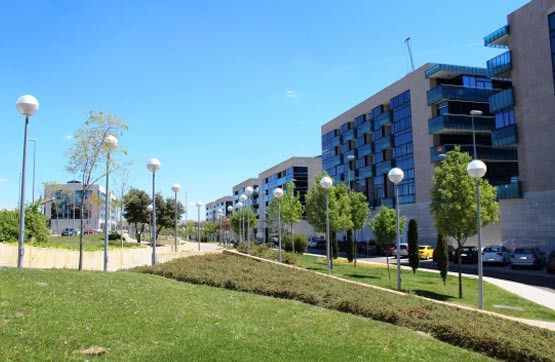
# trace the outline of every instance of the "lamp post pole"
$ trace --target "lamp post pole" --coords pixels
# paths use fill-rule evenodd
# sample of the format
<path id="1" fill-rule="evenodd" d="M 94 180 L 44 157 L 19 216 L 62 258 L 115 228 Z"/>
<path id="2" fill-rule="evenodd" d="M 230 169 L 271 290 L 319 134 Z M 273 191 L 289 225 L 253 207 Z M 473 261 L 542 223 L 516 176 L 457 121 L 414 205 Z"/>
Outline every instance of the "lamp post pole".
<path id="1" fill-rule="evenodd" d="M 230 239 L 231 235 L 231 223 L 229 220 L 228 224 L 229 224 L 228 236 L 225 245 L 225 247 L 228 247 L 228 243 Z M 229 205 L 227 208 L 228 213 L 232 213 L 233 211 L 233 206 Z"/>
<path id="2" fill-rule="evenodd" d="M 247 200 L 248 202 L 248 196 L 244 193 L 240 195 L 239 199 L 243 206 L 246 206 L 248 207 Z M 242 230 L 242 234 L 246 233 L 245 232 L 244 213 L 244 207 L 241 210 L 241 216 Z M 247 253 L 250 254 L 250 244 L 251 243 L 247 242 Z M 244 236 L 245 235 L 240 236 L 243 238 Z"/>
<path id="3" fill-rule="evenodd" d="M 149 225 L 150 241 L 152 244 L 152 214 L 153 208 L 152 204 L 150 204 L 147 206 L 147 210 L 149 213 Z"/>
<path id="4" fill-rule="evenodd" d="M 33 142 L 33 167 L 32 186 L 32 203 L 34 203 L 35 199 L 35 183 L 36 163 L 36 145 L 37 139 L 33 138 L 29 140 L 29 142 Z"/>
<path id="5" fill-rule="evenodd" d="M 279 259 L 280 264 L 282 261 L 282 236 L 281 229 L 282 231 L 281 222 L 281 200 L 280 200 L 283 195 L 283 189 L 278 187 L 278 188 L 274 189 L 273 194 L 273 195 L 277 200 L 278 198 L 278 239 Z"/>
<path id="6" fill-rule="evenodd" d="M 397 291 L 400 291 L 401 287 L 400 262 L 400 240 L 399 211 L 399 188 L 398 184 L 403 180 L 404 176 L 404 172 L 399 168 L 394 168 L 389 171 L 388 176 L 389 180 L 394 184 L 396 197 L 396 222 L 397 244 L 396 248 L 397 266 Z"/>
<path id="7" fill-rule="evenodd" d="M 350 162 L 355 159 L 355 155 L 348 155 L 347 157 L 348 163 L 347 161 L 348 169 L 348 193 L 350 197 L 351 189 L 351 173 Z M 354 229 L 354 225 L 352 231 L 354 239 L 354 244 L 353 242 L 352 247 L 354 258 L 354 264 L 356 268 L 356 232 Z"/>
<path id="8" fill-rule="evenodd" d="M 331 274 L 331 244 L 330 240 L 329 219 L 329 188 L 333 185 L 333 181 L 330 177 L 326 176 L 320 180 L 320 186 L 325 189 L 326 193 L 326 245 L 327 267 L 327 274 Z"/>
<path id="9" fill-rule="evenodd" d="M 179 183 L 174 183 L 171 188 L 174 193 L 175 199 L 174 197 L 175 207 L 175 227 L 174 246 L 175 252 L 178 252 L 178 223 L 177 202 L 177 193 L 180 191 L 181 187 Z"/>
<path id="10" fill-rule="evenodd" d="M 152 257 L 152 265 L 155 265 L 157 261 L 156 258 L 156 211 L 155 188 L 155 176 L 156 172 L 160 169 L 160 161 L 155 158 L 151 158 L 147 164 L 147 168 L 152 174 L 152 204 L 153 208 L 152 215 Z"/>
<path id="11" fill-rule="evenodd" d="M 197 235 L 198 251 L 202 250 L 201 249 L 200 244 L 201 235 L 200 224 L 200 209 L 202 206 L 203 205 L 201 201 L 197 201 L 196 206 L 197 206 L 198 216 L 197 224 L 198 228 Z"/>
<path id="12" fill-rule="evenodd" d="M 245 188 L 245 192 L 247 196 L 247 209 L 248 215 L 247 213 L 248 218 L 247 225 L 247 252 L 250 256 L 250 249 L 251 243 L 250 236 L 251 232 L 250 225 L 250 220 L 251 200 L 251 195 L 253 194 L 254 190 L 252 186 L 248 186 Z"/>
<path id="13" fill-rule="evenodd" d="M 23 145 L 23 154 L 21 178 L 20 203 L 19 210 L 20 214 L 19 225 L 18 248 L 18 268 L 23 268 L 24 244 L 25 220 L 25 175 L 26 163 L 28 126 L 29 124 L 29 117 L 36 113 L 39 108 L 39 104 L 36 98 L 30 95 L 23 95 L 16 100 L 16 108 L 19 112 L 21 114 L 25 116 L 24 136 Z"/>
<path id="14" fill-rule="evenodd" d="M 243 240 L 242 237 L 242 229 L 241 225 L 242 217 L 243 213 L 242 215 L 243 204 L 240 200 L 236 205 L 237 209 L 240 210 L 241 214 L 241 215 L 238 221 L 239 225 L 239 240 L 240 244 Z"/>
<path id="15" fill-rule="evenodd" d="M 118 142 L 117 138 L 111 135 L 107 135 L 104 140 L 104 147 L 106 151 L 107 155 L 106 164 L 106 184 L 105 209 L 105 213 L 104 242 L 104 255 L 103 270 L 106 271 L 108 270 L 108 246 L 109 234 L 110 208 L 110 202 L 109 179 L 109 175 L 110 153 L 117 148 Z"/>

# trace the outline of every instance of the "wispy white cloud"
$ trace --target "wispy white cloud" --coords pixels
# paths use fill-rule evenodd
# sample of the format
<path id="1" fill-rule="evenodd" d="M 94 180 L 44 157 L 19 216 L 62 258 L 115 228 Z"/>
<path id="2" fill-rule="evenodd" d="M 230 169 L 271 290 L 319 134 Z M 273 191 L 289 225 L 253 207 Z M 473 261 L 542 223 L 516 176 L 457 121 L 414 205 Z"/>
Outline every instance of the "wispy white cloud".
<path id="1" fill-rule="evenodd" d="M 294 90 L 287 90 L 286 93 L 286 97 L 290 98 L 294 98 L 297 97 L 297 92 Z"/>
<path id="2" fill-rule="evenodd" d="M 3 182 L 8 182 L 8 179 L 6 178 L 0 178 L 0 183 Z"/>
<path id="3" fill-rule="evenodd" d="M 69 134 L 68 134 L 64 137 L 68 140 L 72 140 L 73 139 L 73 135 Z"/>

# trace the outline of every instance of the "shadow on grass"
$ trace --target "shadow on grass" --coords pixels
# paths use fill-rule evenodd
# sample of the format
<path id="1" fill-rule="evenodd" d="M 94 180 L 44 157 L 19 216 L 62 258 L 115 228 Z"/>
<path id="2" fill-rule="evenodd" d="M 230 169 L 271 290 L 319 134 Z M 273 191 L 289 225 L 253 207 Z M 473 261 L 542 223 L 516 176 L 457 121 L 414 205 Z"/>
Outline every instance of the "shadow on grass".
<path id="1" fill-rule="evenodd" d="M 425 290 L 413 290 L 412 292 L 417 295 L 420 296 L 437 300 L 444 301 L 449 301 L 456 297 L 454 297 L 449 295 L 441 294 Z"/>
<path id="2" fill-rule="evenodd" d="M 353 278 L 368 279 L 382 279 L 379 277 L 369 275 L 357 274 L 345 274 L 345 276 Z"/>

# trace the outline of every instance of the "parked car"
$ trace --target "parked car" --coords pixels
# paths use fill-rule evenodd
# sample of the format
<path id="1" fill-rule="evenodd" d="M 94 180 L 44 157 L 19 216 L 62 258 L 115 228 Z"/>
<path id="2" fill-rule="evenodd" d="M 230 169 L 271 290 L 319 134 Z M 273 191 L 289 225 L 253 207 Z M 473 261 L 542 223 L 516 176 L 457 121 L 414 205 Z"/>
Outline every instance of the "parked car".
<path id="1" fill-rule="evenodd" d="M 378 250 L 378 254 L 382 256 L 390 256 L 395 255 L 395 248 L 396 244 L 383 244 L 379 246 Z"/>
<path id="2" fill-rule="evenodd" d="M 359 254 L 362 254 L 370 256 L 377 255 L 378 253 L 378 249 L 375 241 L 373 240 L 368 240 L 364 241 L 358 241 L 357 244 L 357 250 Z"/>
<path id="3" fill-rule="evenodd" d="M 543 267 L 546 263 L 546 253 L 536 247 L 532 248 L 517 248 L 511 255 L 511 268 L 516 268 L 522 266 L 529 266 L 537 268 Z"/>
<path id="4" fill-rule="evenodd" d="M 419 245 L 418 250 L 420 258 L 421 259 L 429 260 L 429 259 L 433 258 L 434 248 L 433 248 L 429 245 Z"/>
<path id="5" fill-rule="evenodd" d="M 552 250 L 549 255 L 547 259 L 546 267 L 546 271 L 549 273 L 551 273 L 555 272 L 555 250 Z"/>
<path id="6" fill-rule="evenodd" d="M 510 259 L 511 255 L 510 250 L 503 246 L 499 245 L 489 246 L 485 247 L 482 251 L 482 264 L 491 263 L 501 264 L 504 265 L 510 263 Z"/>
<path id="7" fill-rule="evenodd" d="M 448 260 L 451 261 L 454 259 L 456 249 L 453 246 L 449 245 L 448 246 Z M 437 262 L 437 246 L 433 251 L 433 261 L 436 262 Z"/>
<path id="8" fill-rule="evenodd" d="M 408 247 L 408 243 L 401 243 L 399 244 L 400 250 L 400 257 L 408 257 L 408 252 L 409 248 Z M 396 255 L 396 250 L 394 251 L 395 255 Z M 396 249 L 396 244 L 394 246 Z"/>
<path id="9" fill-rule="evenodd" d="M 318 237 L 315 236 L 311 237 L 308 243 L 308 247 L 311 248 L 321 248 L 325 247 L 325 238 L 323 237 Z"/>
<path id="10" fill-rule="evenodd" d="M 62 231 L 61 236 L 71 236 L 76 235 L 76 233 L 74 229 L 72 228 L 66 228 Z"/>
<path id="11" fill-rule="evenodd" d="M 478 248 L 474 246 L 463 246 L 460 251 L 461 261 L 463 263 L 477 263 L 478 261 Z M 453 262 L 458 263 L 457 255 L 455 251 Z"/>

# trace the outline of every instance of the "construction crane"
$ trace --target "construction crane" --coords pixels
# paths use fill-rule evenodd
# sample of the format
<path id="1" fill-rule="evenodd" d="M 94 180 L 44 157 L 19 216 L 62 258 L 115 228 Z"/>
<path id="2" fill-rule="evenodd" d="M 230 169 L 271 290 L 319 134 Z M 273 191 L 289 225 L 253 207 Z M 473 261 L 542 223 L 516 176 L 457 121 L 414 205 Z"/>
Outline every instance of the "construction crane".
<path id="1" fill-rule="evenodd" d="M 415 70 L 414 66 L 412 53 L 411 46 L 411 38 L 410 36 L 406 38 L 405 41 L 407 47 L 410 60 L 412 72 L 413 71 Z"/>

